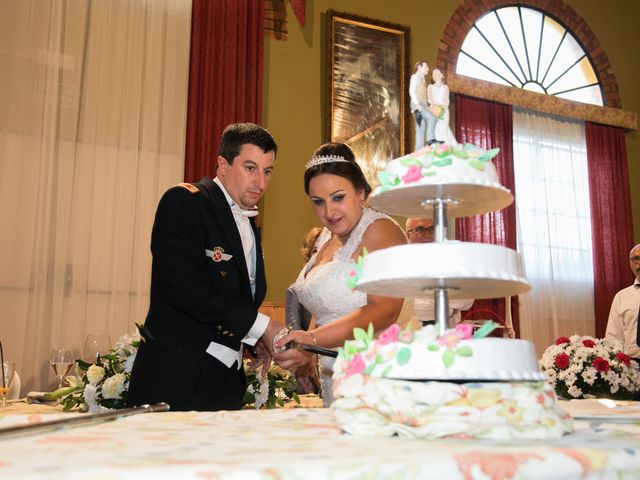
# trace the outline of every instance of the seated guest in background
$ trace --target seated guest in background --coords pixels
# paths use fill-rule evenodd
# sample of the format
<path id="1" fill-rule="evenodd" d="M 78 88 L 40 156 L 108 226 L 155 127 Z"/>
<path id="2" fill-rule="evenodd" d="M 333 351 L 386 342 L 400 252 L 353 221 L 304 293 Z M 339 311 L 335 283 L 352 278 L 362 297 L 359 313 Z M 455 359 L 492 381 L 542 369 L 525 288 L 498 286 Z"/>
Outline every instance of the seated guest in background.
<path id="1" fill-rule="evenodd" d="M 348 145 L 340 143 L 328 143 L 317 149 L 312 158 L 307 164 L 304 176 L 304 188 L 318 217 L 325 227 L 318 240 L 318 251 L 303 268 L 293 288 L 304 307 L 314 314 L 317 327 L 309 331 L 293 330 L 275 344 L 280 348 L 292 341 L 328 348 L 341 347 L 347 339 L 353 339 L 353 328 L 358 327 L 366 330 L 371 322 L 377 333 L 395 322 L 402 305 L 402 299 L 373 295 L 350 289 L 346 282 L 351 272 L 355 270 L 358 257 L 365 250 L 372 251 L 406 243 L 406 238 L 401 228 L 389 217 L 366 207 L 364 203 L 372 190 Z M 333 358 L 324 356 L 319 359 L 323 402 L 327 407 L 332 401 L 332 388 Z M 307 363 L 312 355 L 302 350 L 290 349 L 276 355 L 275 360 L 283 368 L 291 369 Z"/>
<path id="2" fill-rule="evenodd" d="M 406 222 L 406 232 L 410 243 L 429 243 L 434 241 L 434 228 L 432 219 L 428 218 L 408 218 Z M 416 298 L 414 301 L 414 312 L 417 319 L 422 325 L 435 324 L 435 307 L 434 298 Z M 469 310 L 474 303 L 474 299 L 449 299 L 449 326 L 455 325 L 461 321 L 461 311 Z"/>
<path id="3" fill-rule="evenodd" d="M 133 366 L 128 397 L 128 405 L 168 402 L 172 410 L 233 410 L 242 408 L 246 384 L 242 355 L 244 344 L 255 346 L 263 362 L 263 373 L 270 366 L 273 337 L 282 327 L 258 310 L 265 295 L 266 283 L 259 233 L 251 217 L 257 214 L 256 206 L 268 185 L 275 161 L 277 146 L 272 136 L 264 129 L 254 124 L 244 123 L 229 125 L 223 132 L 217 159 L 217 177 L 213 180 L 206 177 L 194 184 L 184 183 L 169 189 L 158 203 L 151 239 L 152 263 L 150 308 L 141 332 L 143 337 Z"/>
<path id="4" fill-rule="evenodd" d="M 319 236 L 322 231 L 322 227 L 312 227 L 305 235 L 303 239 L 303 245 L 301 249 L 301 253 L 303 257 L 305 264 L 309 261 L 312 256 L 317 252 L 317 241 Z"/>
<path id="5" fill-rule="evenodd" d="M 639 323 L 640 307 L 640 244 L 636 244 L 632 249 L 629 255 L 630 268 L 635 276 L 634 284 L 621 290 L 615 295 L 611 307 L 605 337 L 609 339 L 614 340 L 622 344 L 624 353 L 637 361 L 640 361 L 640 327 Z"/>

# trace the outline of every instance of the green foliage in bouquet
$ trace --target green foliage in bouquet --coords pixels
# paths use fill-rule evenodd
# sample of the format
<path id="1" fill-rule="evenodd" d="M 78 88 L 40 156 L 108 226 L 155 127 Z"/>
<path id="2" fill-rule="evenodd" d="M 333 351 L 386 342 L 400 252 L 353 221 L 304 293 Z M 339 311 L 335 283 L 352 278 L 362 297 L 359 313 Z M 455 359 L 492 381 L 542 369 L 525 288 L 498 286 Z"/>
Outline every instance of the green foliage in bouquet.
<path id="1" fill-rule="evenodd" d="M 640 371 L 637 365 L 631 361 L 630 357 L 622 352 L 621 344 L 605 339 L 598 339 L 587 336 L 574 335 L 570 337 L 559 337 L 552 345 L 547 348 L 539 362 L 540 369 L 547 375 L 548 381 L 554 388 L 558 396 L 567 399 L 578 398 L 607 398 L 619 400 L 626 400 L 633 399 L 635 395 L 640 389 Z"/>
<path id="2" fill-rule="evenodd" d="M 293 400 L 300 405 L 300 400 L 296 391 L 297 384 L 294 376 L 287 371 L 281 368 L 276 365 L 272 365 L 265 377 L 261 377 L 260 372 L 252 370 L 245 360 L 245 371 L 247 378 L 248 387 L 244 395 L 243 402 L 246 407 L 252 405 L 257 409 L 262 407 L 271 408 L 278 406 L 283 407 L 286 401 Z"/>
<path id="3" fill-rule="evenodd" d="M 119 339 L 115 346 L 106 354 L 98 356 L 95 363 L 90 363 L 80 360 L 76 360 L 76 369 L 80 376 L 69 376 L 65 379 L 69 385 L 45 395 L 45 399 L 51 400 L 59 399 L 65 411 L 77 407 L 84 411 L 95 413 L 109 409 L 120 409 L 125 407 L 131 371 L 141 338 L 137 335 L 125 335 Z"/>

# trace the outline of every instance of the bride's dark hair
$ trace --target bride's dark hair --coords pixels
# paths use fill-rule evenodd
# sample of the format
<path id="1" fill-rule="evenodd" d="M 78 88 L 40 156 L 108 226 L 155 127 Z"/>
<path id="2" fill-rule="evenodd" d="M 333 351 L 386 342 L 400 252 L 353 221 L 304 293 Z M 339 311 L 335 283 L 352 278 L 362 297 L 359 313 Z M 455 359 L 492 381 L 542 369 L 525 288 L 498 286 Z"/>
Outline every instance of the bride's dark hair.
<path id="1" fill-rule="evenodd" d="M 352 149 L 347 145 L 343 143 L 333 142 L 328 142 L 317 148 L 312 158 L 333 156 L 342 157 L 346 162 L 342 161 L 321 163 L 306 169 L 304 176 L 304 184 L 305 192 L 309 195 L 309 183 L 312 178 L 321 174 L 333 174 L 348 179 L 352 184 L 356 190 L 364 190 L 366 199 L 372 190 L 363 173 L 360 167 L 355 160 L 355 155 Z"/>

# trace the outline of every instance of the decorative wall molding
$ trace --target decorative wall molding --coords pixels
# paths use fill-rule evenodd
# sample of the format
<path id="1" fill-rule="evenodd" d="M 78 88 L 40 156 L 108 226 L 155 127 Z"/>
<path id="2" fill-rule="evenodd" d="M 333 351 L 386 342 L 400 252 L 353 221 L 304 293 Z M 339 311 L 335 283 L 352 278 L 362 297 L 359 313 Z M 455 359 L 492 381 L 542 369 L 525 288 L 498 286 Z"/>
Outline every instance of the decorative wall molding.
<path id="1" fill-rule="evenodd" d="M 599 81 L 602 86 L 606 107 L 599 107 L 530 92 L 511 87 L 505 87 L 479 80 L 467 84 L 468 77 L 458 76 L 458 89 L 470 89 L 488 95 L 496 96 L 488 90 L 498 88 L 503 92 L 506 88 L 508 95 L 501 94 L 503 103 L 525 106 L 547 112 L 541 109 L 541 101 L 548 110 L 561 106 L 563 110 L 553 110 L 549 112 L 576 118 L 597 122 L 633 130 L 637 129 L 637 117 L 635 113 L 619 110 L 622 106 L 618 85 L 611 65 L 603 47 L 588 25 L 576 11 L 562 0 L 532 0 L 524 1 L 502 0 L 464 0 L 454 12 L 445 28 L 439 44 L 436 65 L 448 74 L 450 90 L 455 91 L 452 81 L 455 76 L 457 61 L 462 44 L 474 22 L 487 12 L 498 7 L 518 5 L 539 9 L 560 21 L 570 29 L 590 57 Z M 473 96 L 469 91 L 458 91 Z M 517 98 L 519 103 L 512 103 Z M 486 85 L 481 89 L 480 84 Z"/>
<path id="2" fill-rule="evenodd" d="M 446 78 L 451 92 L 494 101 L 505 104 L 521 107 L 571 118 L 623 128 L 629 130 L 637 130 L 637 114 L 616 108 L 604 107 L 568 100 L 551 95 L 547 95 L 492 83 L 449 72 Z"/>

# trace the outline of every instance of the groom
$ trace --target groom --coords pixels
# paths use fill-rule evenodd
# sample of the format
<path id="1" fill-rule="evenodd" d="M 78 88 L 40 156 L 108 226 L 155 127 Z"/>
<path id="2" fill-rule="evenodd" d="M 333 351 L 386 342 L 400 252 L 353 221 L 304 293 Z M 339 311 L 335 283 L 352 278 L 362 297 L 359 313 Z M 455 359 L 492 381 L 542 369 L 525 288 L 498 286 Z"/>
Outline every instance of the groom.
<path id="1" fill-rule="evenodd" d="M 427 144 L 430 145 L 435 142 L 435 126 L 437 120 L 435 116 L 429 109 L 427 95 L 427 82 L 426 77 L 429 71 L 428 65 L 426 61 L 420 60 L 415 64 L 415 73 L 410 77 L 409 91 L 411 102 L 411 106 L 415 119 L 415 145 L 414 152 L 425 146 L 425 129 Z"/>
<path id="2" fill-rule="evenodd" d="M 232 410 L 241 408 L 246 382 L 242 363 L 243 349 L 247 346 L 256 349 L 267 368 L 271 361 L 272 339 L 281 327 L 257 310 L 267 292 L 260 236 L 253 218 L 257 213 L 256 205 L 268 186 L 277 151 L 276 140 L 265 130 L 253 123 L 230 124 L 223 132 L 217 159 L 217 177 L 213 180 L 206 177 L 196 184 L 182 183 L 168 190 L 163 196 L 158 206 L 152 232 L 151 247 L 153 257 L 150 308 L 141 333 L 143 337 L 132 371 L 127 403 L 131 406 L 147 403 L 168 402 L 172 410 Z"/>

